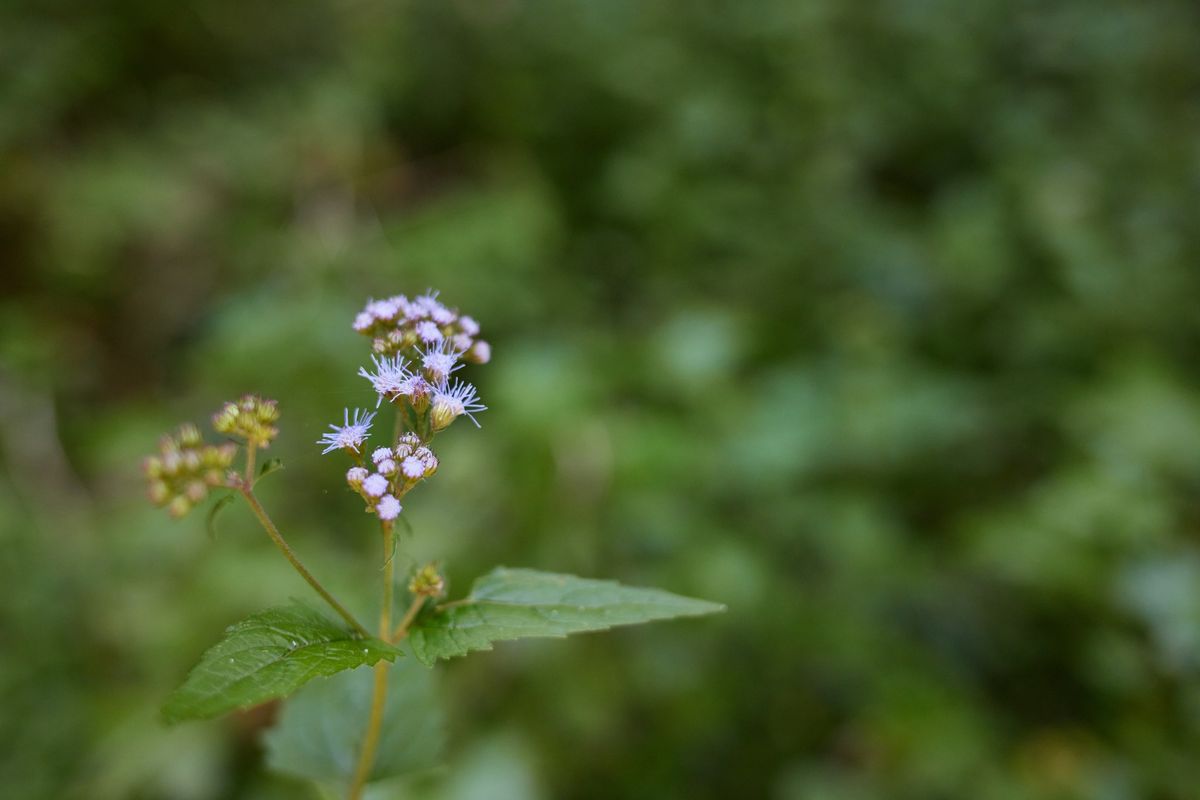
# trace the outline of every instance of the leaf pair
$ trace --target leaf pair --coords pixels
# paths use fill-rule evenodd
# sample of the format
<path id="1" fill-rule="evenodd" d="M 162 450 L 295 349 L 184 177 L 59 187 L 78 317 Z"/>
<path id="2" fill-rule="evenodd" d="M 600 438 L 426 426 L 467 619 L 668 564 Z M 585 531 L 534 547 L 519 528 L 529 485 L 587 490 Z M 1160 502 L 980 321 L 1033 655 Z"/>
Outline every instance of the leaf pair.
<path id="1" fill-rule="evenodd" d="M 409 630 L 408 641 L 414 655 L 425 665 L 478 650 L 490 650 L 494 641 L 533 637 L 563 637 L 567 634 L 721 611 L 723 606 L 654 589 L 627 587 L 617 583 L 523 569 L 500 568 L 476 581 L 468 597 L 424 612 Z M 208 651 L 168 701 L 162 713 L 169 722 L 209 717 L 290 694 L 311 679 L 395 658 L 402 653 L 393 646 L 375 638 L 365 639 L 307 607 L 296 605 L 258 613 L 228 628 L 224 639 Z"/>

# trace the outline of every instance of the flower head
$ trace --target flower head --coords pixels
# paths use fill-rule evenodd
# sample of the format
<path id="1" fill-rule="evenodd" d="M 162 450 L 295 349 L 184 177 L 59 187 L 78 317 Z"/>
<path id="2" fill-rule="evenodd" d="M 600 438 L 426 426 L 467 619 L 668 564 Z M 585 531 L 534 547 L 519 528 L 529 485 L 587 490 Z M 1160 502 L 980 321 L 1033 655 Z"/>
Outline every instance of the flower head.
<path id="1" fill-rule="evenodd" d="M 249 394 L 236 401 L 227 402 L 213 417 L 213 428 L 219 433 L 243 439 L 258 447 L 267 447 L 278 433 L 278 429 L 273 424 L 280 418 L 276 401 Z M 198 442 L 199 433 L 197 429 L 196 438 Z"/>
<path id="2" fill-rule="evenodd" d="M 447 340 L 442 340 L 437 344 L 418 351 L 422 357 L 422 366 L 426 376 L 432 384 L 437 385 L 445 382 L 454 371 L 462 368 L 463 364 L 458 362 L 464 351 L 455 349 L 454 344 Z"/>
<path id="3" fill-rule="evenodd" d="M 352 421 L 347 408 L 344 412 L 344 424 L 340 426 L 334 424 L 330 425 L 331 431 L 326 433 L 317 443 L 327 445 L 321 454 L 326 454 L 335 450 L 344 449 L 352 450 L 357 453 L 367 439 L 375 413 L 356 409 Z"/>
<path id="4" fill-rule="evenodd" d="M 431 423 L 436 432 L 448 427 L 457 417 L 466 414 L 478 428 L 479 424 L 473 414 L 487 409 L 479 400 L 476 389 L 472 384 L 456 379 L 452 385 L 444 382 L 434 390 L 432 398 Z"/>
<path id="5" fill-rule="evenodd" d="M 363 481 L 362 488 L 364 493 L 371 497 L 381 497 L 387 490 L 389 486 L 388 480 L 383 475 L 375 473 L 369 476 Z"/>
<path id="6" fill-rule="evenodd" d="M 415 456 L 409 456 L 402 461 L 401 470 L 406 478 L 415 480 L 424 477 L 426 467 L 424 462 L 419 458 Z"/>
<path id="7" fill-rule="evenodd" d="M 375 510 L 381 520 L 394 520 L 402 510 L 402 506 L 394 496 L 388 494 L 380 498 Z"/>
<path id="8" fill-rule="evenodd" d="M 370 381 L 378 396 L 377 407 L 385 397 L 392 400 L 399 394 L 406 381 L 413 375 L 408 369 L 408 361 L 398 355 L 393 357 L 386 357 L 373 356 L 372 360 L 376 368 L 374 373 L 370 372 L 364 367 L 360 368 L 358 374 Z"/>

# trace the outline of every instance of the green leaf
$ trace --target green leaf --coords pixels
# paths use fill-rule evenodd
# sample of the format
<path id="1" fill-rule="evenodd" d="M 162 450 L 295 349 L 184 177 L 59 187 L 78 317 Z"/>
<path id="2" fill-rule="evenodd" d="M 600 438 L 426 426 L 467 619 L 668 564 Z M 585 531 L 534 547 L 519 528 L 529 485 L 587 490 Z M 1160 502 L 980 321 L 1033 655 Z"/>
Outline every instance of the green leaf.
<path id="1" fill-rule="evenodd" d="M 384 659 L 393 660 L 400 652 L 378 639 L 364 639 L 306 606 L 294 605 L 259 612 L 228 628 L 224 639 L 208 650 L 183 683 L 169 698 L 163 709 L 163 718 L 171 723 L 187 719 L 212 717 L 240 707 L 246 707 L 289 694 L 314 677 L 326 676 Z"/>
<path id="2" fill-rule="evenodd" d="M 725 610 L 722 605 L 672 594 L 661 590 L 623 586 L 613 581 L 594 580 L 524 569 L 499 568 L 475 582 L 469 597 L 423 614 L 410 630 L 409 638 L 414 656 L 427 665 L 439 659 L 460 656 L 474 650 L 490 650 L 494 641 L 531 637 L 561 637 L 571 633 L 607 629 L 613 626 L 634 624 L 677 617 L 709 614 Z"/>
<path id="3" fill-rule="evenodd" d="M 206 517 L 206 528 L 209 536 L 213 539 L 217 539 L 216 519 L 220 511 L 222 510 L 234 500 L 234 495 L 230 493 L 219 498 L 211 507 Z"/>
<path id="4" fill-rule="evenodd" d="M 268 765 L 272 770 L 315 781 L 331 788 L 336 796 L 342 796 L 355 768 L 370 709 L 373 686 L 373 670 L 359 669 L 308 685 L 287 701 L 278 723 L 264 738 Z M 439 701 L 435 673 L 418 665 L 413 659 L 397 661 L 389 670 L 388 692 L 376 761 L 369 778 L 372 782 L 414 773 L 438 766 L 445 740 L 444 717 Z"/>
<path id="5" fill-rule="evenodd" d="M 261 467 L 256 482 L 266 476 L 272 473 L 284 469 L 283 461 L 279 458 L 273 458 L 264 462 Z"/>

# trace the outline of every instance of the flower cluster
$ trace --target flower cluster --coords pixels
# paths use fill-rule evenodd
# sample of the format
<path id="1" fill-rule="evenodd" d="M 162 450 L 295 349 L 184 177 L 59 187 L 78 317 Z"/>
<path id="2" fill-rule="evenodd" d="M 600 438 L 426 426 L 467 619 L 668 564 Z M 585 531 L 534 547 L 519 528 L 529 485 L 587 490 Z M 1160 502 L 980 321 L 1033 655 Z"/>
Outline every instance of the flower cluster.
<path id="1" fill-rule="evenodd" d="M 490 360 L 490 345 L 478 337 L 480 326 L 474 319 L 444 305 L 437 298 L 435 291 L 410 299 L 403 294 L 380 300 L 371 300 L 355 318 L 353 324 L 354 330 L 371 338 L 374 352 L 383 356 L 391 356 L 419 346 L 427 348 L 444 344 L 468 363 L 483 364 Z"/>
<path id="2" fill-rule="evenodd" d="M 243 439 L 248 443 L 260 448 L 266 448 L 279 432 L 274 423 L 280 419 L 276 401 L 264 399 L 256 395 L 245 395 L 239 401 L 226 403 L 213 417 L 213 427 L 219 433 Z"/>
<path id="3" fill-rule="evenodd" d="M 142 465 L 148 483 L 150 500 L 157 506 L 165 506 L 173 517 L 182 517 L 193 507 L 205 499 L 210 489 L 224 484 L 226 471 L 231 465 L 237 449 L 234 443 L 228 442 L 218 445 L 206 445 L 202 440 L 200 432 L 193 424 L 184 424 L 174 436 L 165 436 L 160 442 L 159 455 L 146 457 Z"/>
<path id="4" fill-rule="evenodd" d="M 486 409 L 473 385 L 453 376 L 467 363 L 484 363 L 491 357 L 488 343 L 475 338 L 480 326 L 472 319 L 444 306 L 432 292 L 410 300 L 401 294 L 383 301 L 370 301 L 354 322 L 355 329 L 374 338 L 373 369 L 360 368 L 358 374 L 369 381 L 377 396 L 377 409 L 385 400 L 396 409 L 398 426 L 402 431 L 393 445 L 374 449 L 369 465 L 363 456 L 374 413 L 344 411 L 343 425 L 333 425 L 320 441 L 325 453 L 343 449 L 356 463 L 346 474 L 348 485 L 366 501 L 368 510 L 387 522 L 396 518 L 401 510 L 400 500 L 418 482 L 435 474 L 439 463 L 429 446 L 431 439 L 463 415 L 479 425 L 474 415 Z"/>
<path id="5" fill-rule="evenodd" d="M 370 455 L 374 466 L 373 472 L 362 466 L 352 467 L 346 474 L 347 483 L 367 502 L 367 510 L 375 513 L 383 520 L 394 520 L 402 510 L 398 499 L 408 492 L 417 482 L 434 474 L 438 468 L 438 460 L 430 448 L 422 442 L 416 434 L 408 433 L 401 436 L 395 447 L 379 447 Z"/>

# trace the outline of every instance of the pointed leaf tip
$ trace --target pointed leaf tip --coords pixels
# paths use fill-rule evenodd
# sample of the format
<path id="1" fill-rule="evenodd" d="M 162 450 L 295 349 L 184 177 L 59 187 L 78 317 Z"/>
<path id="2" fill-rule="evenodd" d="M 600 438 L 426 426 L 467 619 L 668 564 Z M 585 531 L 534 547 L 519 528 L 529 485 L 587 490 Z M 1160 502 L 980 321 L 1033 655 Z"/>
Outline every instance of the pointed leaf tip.
<path id="1" fill-rule="evenodd" d="M 501 567 L 476 581 L 470 594 L 462 600 L 444 605 L 420 618 L 410 631 L 409 638 L 414 655 L 425 664 L 462 655 L 474 650 L 491 650 L 493 642 L 530 637 L 562 637 L 569 634 L 680 617 L 705 615 L 725 611 L 724 605 L 673 594 L 662 590 L 624 586 L 613 581 L 586 579 L 570 575 Z"/>

